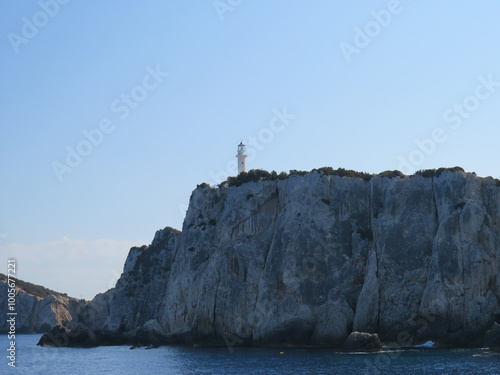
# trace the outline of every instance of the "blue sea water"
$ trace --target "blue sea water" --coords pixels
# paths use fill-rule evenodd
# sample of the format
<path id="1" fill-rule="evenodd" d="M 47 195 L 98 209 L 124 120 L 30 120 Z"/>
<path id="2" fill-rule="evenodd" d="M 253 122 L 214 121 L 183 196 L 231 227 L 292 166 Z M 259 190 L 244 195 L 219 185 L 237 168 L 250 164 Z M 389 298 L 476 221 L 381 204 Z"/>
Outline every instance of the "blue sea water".
<path id="1" fill-rule="evenodd" d="M 100 374 L 118 375 L 137 374 L 163 374 L 168 375 L 215 374 L 219 375 L 258 374 L 274 375 L 293 374 L 374 374 L 412 374 L 442 374 L 500 374 L 500 353 L 495 353 L 485 349 L 456 349 L 448 350 L 421 348 L 399 351 L 391 351 L 381 354 L 349 354 L 329 349 L 263 348 L 238 348 L 232 352 L 226 348 L 163 347 L 149 350 L 142 348 L 131 350 L 128 346 L 110 347 L 101 347 L 88 349 L 74 348 L 44 348 L 35 346 L 41 335 L 17 335 L 16 340 L 16 368 L 9 368 L 7 356 L 3 356 L 0 368 L 0 374 L 48 374 L 55 375 Z M 3 334 L 1 341 L 3 352 L 7 353 L 7 338 Z"/>

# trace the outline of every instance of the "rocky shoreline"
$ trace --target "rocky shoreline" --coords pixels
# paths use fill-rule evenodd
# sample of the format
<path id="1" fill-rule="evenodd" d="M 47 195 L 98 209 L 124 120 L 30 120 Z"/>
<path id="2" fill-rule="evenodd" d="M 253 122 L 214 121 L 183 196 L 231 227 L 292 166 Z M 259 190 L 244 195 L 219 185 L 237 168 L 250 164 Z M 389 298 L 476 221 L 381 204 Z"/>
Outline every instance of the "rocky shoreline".
<path id="1" fill-rule="evenodd" d="M 381 342 L 405 347 L 431 341 L 442 347 L 490 347 L 498 351 L 498 326 L 500 313 L 500 182 L 492 178 L 481 178 L 456 168 L 421 172 L 410 177 L 389 171 L 375 176 L 325 168 L 306 173 L 296 171 L 285 177 L 270 174 L 257 178 L 235 179 L 216 188 L 202 184 L 192 193 L 182 232 L 168 227 L 157 232 L 151 245 L 131 249 L 116 287 L 84 304 L 78 314 L 51 333 L 53 337 L 67 337 L 68 345 L 78 345 L 80 337 L 85 345 L 174 345 L 255 346 L 280 345 L 342 347 L 352 333 L 377 334 Z M 50 345 L 50 337 L 40 344 Z"/>
<path id="2" fill-rule="evenodd" d="M 95 332 L 80 324 L 70 324 L 66 326 L 58 325 L 42 336 L 36 345 L 50 347 L 72 347 L 89 348 L 101 346 L 114 346 L 127 345 L 132 349 L 144 347 L 148 349 L 163 346 L 180 346 L 179 340 L 168 338 L 153 330 L 141 330 L 135 334 L 97 331 Z M 334 349 L 349 352 L 382 352 L 387 349 L 396 350 L 414 349 L 415 347 L 456 349 L 457 348 L 473 348 L 470 346 L 442 346 L 428 341 L 432 345 L 417 345 L 403 346 L 398 343 L 381 343 L 378 334 L 373 334 L 362 332 L 352 332 L 341 346 L 333 346 Z M 500 353 L 500 324 L 496 324 L 486 333 L 484 343 L 491 350 Z M 196 347 L 226 347 L 230 349 L 234 346 L 229 342 L 223 344 L 212 342 L 199 342 L 188 345 Z M 303 346 L 283 343 L 271 345 L 265 345 L 265 347 L 302 347 L 311 348 L 310 344 Z M 317 347 L 330 347 L 322 345 Z"/>

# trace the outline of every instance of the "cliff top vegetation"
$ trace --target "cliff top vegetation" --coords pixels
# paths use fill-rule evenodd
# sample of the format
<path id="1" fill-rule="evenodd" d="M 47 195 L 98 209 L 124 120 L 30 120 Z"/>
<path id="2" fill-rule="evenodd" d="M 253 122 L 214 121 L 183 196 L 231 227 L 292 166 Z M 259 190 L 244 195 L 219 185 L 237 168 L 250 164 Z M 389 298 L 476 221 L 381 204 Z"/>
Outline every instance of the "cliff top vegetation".
<path id="1" fill-rule="evenodd" d="M 411 177 L 404 174 L 398 170 L 390 170 L 382 172 L 378 174 L 373 174 L 340 168 L 334 169 L 331 167 L 323 167 L 310 171 L 290 170 L 289 173 L 284 172 L 278 173 L 275 171 L 268 171 L 260 169 L 253 169 L 247 172 L 243 172 L 236 176 L 229 176 L 227 180 L 223 182 L 218 186 L 222 187 L 239 186 L 245 183 L 270 180 L 285 180 L 293 176 L 301 176 L 310 173 L 319 173 L 323 175 L 354 178 L 358 178 L 367 182 L 374 177 L 379 177 L 394 178 L 398 177 L 402 178 Z M 439 177 L 445 171 L 466 173 L 463 168 L 456 166 L 457 167 L 422 170 L 415 172 L 414 176 L 421 176 L 425 178 Z M 208 184 L 202 183 L 198 187 L 208 187 Z"/>
<path id="2" fill-rule="evenodd" d="M 47 296 L 52 295 L 56 296 L 69 297 L 66 293 L 57 292 L 39 285 L 33 284 L 19 279 L 15 279 L 16 286 L 24 291 L 29 294 L 37 297 L 44 298 Z M 4 274 L 0 273 L 0 281 L 7 282 L 8 277 Z"/>

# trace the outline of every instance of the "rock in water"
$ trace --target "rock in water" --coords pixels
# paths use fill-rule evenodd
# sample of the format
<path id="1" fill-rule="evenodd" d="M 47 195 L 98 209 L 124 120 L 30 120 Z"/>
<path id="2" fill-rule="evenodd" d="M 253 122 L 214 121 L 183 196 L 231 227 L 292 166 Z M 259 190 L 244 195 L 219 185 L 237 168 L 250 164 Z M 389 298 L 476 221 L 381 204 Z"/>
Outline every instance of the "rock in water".
<path id="1" fill-rule="evenodd" d="M 377 334 L 371 334 L 363 332 L 352 332 L 344 343 L 342 348 L 347 351 L 366 352 L 374 352 L 382 350 L 382 345 L 380 340 Z"/>
<path id="2" fill-rule="evenodd" d="M 135 346 L 146 346 L 150 345 L 154 347 L 158 346 L 165 341 L 166 334 L 163 328 L 156 319 L 152 319 L 144 324 L 140 329 L 136 332 L 134 342 L 135 340 Z"/>
<path id="3" fill-rule="evenodd" d="M 81 324 L 75 323 L 69 323 L 67 327 L 61 326 L 59 325 L 51 329 L 52 330 L 42 336 L 37 345 L 42 346 L 69 347 L 95 347 L 99 345 L 99 341 L 94 332 Z"/>

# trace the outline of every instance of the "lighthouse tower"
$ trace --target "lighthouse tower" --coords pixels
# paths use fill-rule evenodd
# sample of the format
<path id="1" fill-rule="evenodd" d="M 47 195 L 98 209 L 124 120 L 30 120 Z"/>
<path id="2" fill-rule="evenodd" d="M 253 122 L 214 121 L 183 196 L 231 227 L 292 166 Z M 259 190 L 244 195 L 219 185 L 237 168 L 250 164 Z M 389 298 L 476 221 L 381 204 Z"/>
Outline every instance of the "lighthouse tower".
<path id="1" fill-rule="evenodd" d="M 246 146 L 242 143 L 244 142 L 240 142 L 239 146 L 238 144 L 238 149 L 236 157 L 238 158 L 238 174 L 243 173 L 241 172 L 246 172 L 246 157 L 247 159 L 246 150 Z"/>

